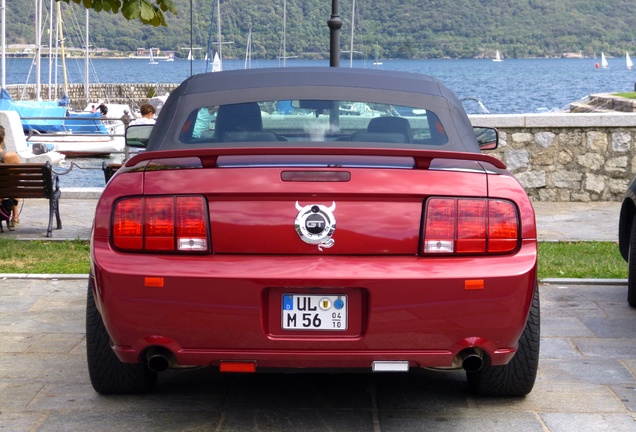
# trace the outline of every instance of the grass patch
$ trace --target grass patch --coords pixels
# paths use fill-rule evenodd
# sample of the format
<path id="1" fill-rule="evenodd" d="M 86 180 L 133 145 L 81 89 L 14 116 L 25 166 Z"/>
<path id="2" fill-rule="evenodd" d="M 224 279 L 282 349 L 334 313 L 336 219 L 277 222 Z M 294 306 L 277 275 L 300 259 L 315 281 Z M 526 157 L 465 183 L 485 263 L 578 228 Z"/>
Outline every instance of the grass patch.
<path id="1" fill-rule="evenodd" d="M 636 99 L 636 92 L 623 92 L 621 93 L 612 93 L 613 96 L 615 96 L 630 99 Z"/>
<path id="2" fill-rule="evenodd" d="M 622 279 L 627 278 L 627 265 L 620 255 L 617 243 L 613 242 L 541 242 L 539 246 L 539 259 L 538 274 L 540 279 L 551 278 L 579 278 Z M 70 241 L 23 241 L 0 238 L 0 273 L 61 274 L 87 274 L 89 270 L 89 242 L 80 240 Z"/>
<path id="3" fill-rule="evenodd" d="M 581 278 L 622 279 L 627 278 L 628 268 L 627 263 L 623 260 L 616 242 L 541 242 L 539 246 L 539 260 L 538 273 L 539 279 L 552 278 Z"/>
<path id="4" fill-rule="evenodd" d="M 0 239 L 0 273 L 60 274 L 87 274 L 89 270 L 89 242 L 80 240 L 68 241 L 24 241 L 9 239 Z"/>

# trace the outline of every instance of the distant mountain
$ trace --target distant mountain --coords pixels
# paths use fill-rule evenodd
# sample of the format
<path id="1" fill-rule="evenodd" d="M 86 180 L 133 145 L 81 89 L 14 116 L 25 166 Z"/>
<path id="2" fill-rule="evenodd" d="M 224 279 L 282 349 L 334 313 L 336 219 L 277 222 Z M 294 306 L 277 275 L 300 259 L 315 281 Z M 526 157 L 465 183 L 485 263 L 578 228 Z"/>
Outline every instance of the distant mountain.
<path id="1" fill-rule="evenodd" d="M 622 56 L 627 50 L 636 53 L 636 7 L 628 0 L 403 0 L 356 0 L 354 51 L 363 51 L 366 58 L 372 58 L 377 44 L 382 58 L 457 58 L 492 57 L 496 48 L 506 57 L 562 56 L 566 52 L 591 56 L 603 50 L 607 55 Z M 121 15 L 90 12 L 90 43 L 92 47 L 129 53 L 141 47 L 175 51 L 177 56 L 185 57 L 192 37 L 193 45 L 206 48 L 209 40 L 217 41 L 216 18 L 213 14 L 214 0 L 194 0 L 192 33 L 190 22 L 190 0 L 175 0 L 179 10 L 178 17 L 168 17 L 168 27 L 156 28 L 126 21 Z M 244 58 L 248 31 L 252 28 L 252 52 L 254 58 L 275 58 L 282 55 L 281 48 L 284 0 L 221 0 L 221 14 L 223 41 L 233 43 L 223 46 L 224 57 Z M 329 30 L 326 23 L 331 13 L 331 0 L 287 0 L 286 54 L 310 58 L 328 58 Z M 34 44 L 34 0 L 11 0 L 7 5 L 7 44 Z M 66 46 L 83 47 L 85 12 L 80 5 L 62 3 Z M 351 0 L 341 0 L 339 12 L 344 24 L 341 33 L 341 50 L 349 50 L 351 30 Z M 48 31 L 44 31 L 43 43 L 48 45 Z M 50 1 L 44 0 L 47 9 Z"/>

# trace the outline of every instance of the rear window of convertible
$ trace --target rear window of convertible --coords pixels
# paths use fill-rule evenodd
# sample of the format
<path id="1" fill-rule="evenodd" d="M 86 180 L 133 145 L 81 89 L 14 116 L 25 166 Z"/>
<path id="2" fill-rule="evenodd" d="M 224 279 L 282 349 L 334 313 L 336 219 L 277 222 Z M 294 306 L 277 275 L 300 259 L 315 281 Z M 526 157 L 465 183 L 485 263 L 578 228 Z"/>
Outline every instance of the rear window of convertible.
<path id="1" fill-rule="evenodd" d="M 181 129 L 180 142 L 187 144 L 195 143 L 234 142 L 299 141 L 342 141 L 442 145 L 447 144 L 448 138 L 444 128 L 436 114 L 428 109 L 367 102 L 320 100 L 282 100 L 280 101 L 266 101 L 203 107 L 191 112 Z"/>

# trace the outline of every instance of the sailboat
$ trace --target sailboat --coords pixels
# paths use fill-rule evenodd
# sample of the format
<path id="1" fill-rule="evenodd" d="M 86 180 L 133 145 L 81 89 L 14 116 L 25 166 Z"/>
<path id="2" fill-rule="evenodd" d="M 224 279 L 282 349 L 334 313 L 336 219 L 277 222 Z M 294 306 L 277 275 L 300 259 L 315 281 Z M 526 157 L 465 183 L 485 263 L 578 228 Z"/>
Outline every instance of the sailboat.
<path id="1" fill-rule="evenodd" d="M 286 27 L 287 5 L 287 0 L 284 0 L 283 5 L 283 29 L 280 50 L 278 58 L 283 60 L 282 66 L 286 68 L 286 59 L 291 58 L 297 58 L 297 56 L 288 56 L 286 49 Z"/>
<path id="2" fill-rule="evenodd" d="M 379 61 L 379 45 L 376 44 L 375 49 L 375 60 L 373 64 L 375 66 L 382 65 L 382 62 Z"/>
<path id="3" fill-rule="evenodd" d="M 349 67 L 352 68 L 353 66 L 353 53 L 362 54 L 364 53 L 360 51 L 354 51 L 353 47 L 354 43 L 355 16 L 355 10 L 356 0 L 352 0 L 352 14 L 351 21 L 350 44 L 350 50 L 346 51 L 342 51 L 342 53 L 349 53 Z"/>
<path id="4" fill-rule="evenodd" d="M 66 156 L 78 154 L 87 155 L 102 155 L 124 150 L 125 145 L 122 128 L 121 137 L 112 136 L 119 124 L 108 127 L 98 113 L 79 113 L 71 112 L 68 107 L 69 103 L 67 95 L 68 84 L 67 80 L 60 4 L 58 1 L 57 6 L 58 31 L 64 80 L 64 95 L 59 101 L 42 101 L 38 95 L 37 100 L 27 100 L 13 101 L 4 88 L 0 97 L 0 109 L 17 112 L 24 131 L 27 145 L 32 149 L 36 148 L 35 144 L 40 144 L 39 148 L 53 150 L 48 152 L 52 161 L 58 162 Z M 88 10 L 86 10 L 86 78 L 85 89 L 88 102 L 88 71 L 89 49 L 88 37 L 89 33 Z M 40 56 L 38 54 L 34 60 L 39 61 Z"/>
<path id="5" fill-rule="evenodd" d="M 246 47 L 246 53 L 245 60 L 244 69 L 251 69 L 252 46 L 252 29 L 250 26 L 249 30 Z"/>
<path id="6" fill-rule="evenodd" d="M 494 59 L 492 60 L 495 62 L 501 62 L 503 61 L 500 55 L 500 54 L 499 50 L 496 50 L 496 54 Z"/>
<path id="7" fill-rule="evenodd" d="M 219 56 L 218 53 L 219 52 L 215 52 L 214 58 L 212 64 L 212 72 L 220 72 L 222 69 L 221 61 Z"/>
<path id="8" fill-rule="evenodd" d="M 634 64 L 633 63 L 627 51 L 626 53 L 625 59 L 626 61 L 626 68 L 629 70 L 633 69 Z"/>
<path id="9" fill-rule="evenodd" d="M 601 55 L 601 67 L 604 69 L 608 67 L 608 63 L 605 57 L 604 52 L 602 52 Z"/>
<path id="10" fill-rule="evenodd" d="M 154 48 L 150 48 L 150 57 L 149 64 L 157 64 L 159 63 L 154 60 L 153 49 Z"/>

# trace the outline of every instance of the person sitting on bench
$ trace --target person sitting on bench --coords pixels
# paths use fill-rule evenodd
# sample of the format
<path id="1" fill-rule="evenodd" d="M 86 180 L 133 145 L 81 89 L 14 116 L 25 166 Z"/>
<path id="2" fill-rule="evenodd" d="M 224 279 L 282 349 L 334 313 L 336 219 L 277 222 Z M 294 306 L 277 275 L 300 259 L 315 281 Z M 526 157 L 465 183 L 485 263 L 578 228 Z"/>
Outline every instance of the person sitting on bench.
<path id="1" fill-rule="evenodd" d="M 21 162 L 20 158 L 18 154 L 14 152 L 10 152 L 5 150 L 4 140 L 5 138 L 5 128 L 0 125 L 0 163 L 14 164 Z M 18 203 L 19 203 L 18 198 L 14 198 L 15 204 L 12 211 L 11 218 L 9 225 L 10 229 L 14 227 L 19 224 Z M 1 200 L 4 198 L 0 198 L 0 202 Z"/>

